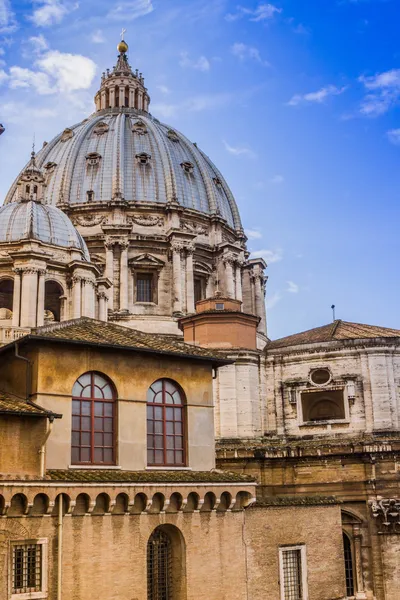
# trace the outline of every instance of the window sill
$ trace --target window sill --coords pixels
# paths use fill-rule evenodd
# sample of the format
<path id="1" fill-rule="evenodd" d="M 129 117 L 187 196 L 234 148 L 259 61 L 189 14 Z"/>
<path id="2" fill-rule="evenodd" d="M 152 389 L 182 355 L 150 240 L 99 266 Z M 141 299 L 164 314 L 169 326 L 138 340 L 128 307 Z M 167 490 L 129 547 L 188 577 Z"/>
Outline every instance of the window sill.
<path id="1" fill-rule="evenodd" d="M 345 424 L 349 425 L 350 421 L 346 419 L 335 419 L 333 420 L 309 421 L 301 423 L 298 427 L 314 427 L 330 425 L 341 424 Z"/>
<path id="2" fill-rule="evenodd" d="M 91 464 L 86 465 L 82 464 L 83 465 L 69 465 L 69 469 L 85 469 L 102 470 L 121 470 L 122 468 L 121 466 L 115 465 L 95 465 Z"/>
<path id="3" fill-rule="evenodd" d="M 135 305 L 152 306 L 157 306 L 157 303 L 155 302 L 136 301 L 135 301 L 134 303 Z"/>
<path id="4" fill-rule="evenodd" d="M 11 594 L 11 600 L 44 600 L 48 598 L 48 593 L 46 592 L 27 592 L 29 593 L 25 593 Z"/>
<path id="5" fill-rule="evenodd" d="M 146 466 L 145 470 L 160 471 L 168 471 L 166 470 L 175 471 L 191 471 L 192 469 L 191 467 L 183 466 L 182 467 L 176 466 L 165 466 L 162 465 L 158 466 Z"/>

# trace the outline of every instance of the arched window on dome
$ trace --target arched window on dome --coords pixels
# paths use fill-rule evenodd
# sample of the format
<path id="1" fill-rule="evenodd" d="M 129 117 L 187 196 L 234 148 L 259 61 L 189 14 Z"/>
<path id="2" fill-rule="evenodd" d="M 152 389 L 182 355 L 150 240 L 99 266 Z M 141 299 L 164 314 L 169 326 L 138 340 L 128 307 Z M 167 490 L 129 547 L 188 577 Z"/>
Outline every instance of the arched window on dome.
<path id="1" fill-rule="evenodd" d="M 61 321 L 62 317 L 62 300 L 64 296 L 64 291 L 60 284 L 55 281 L 50 280 L 45 282 L 45 298 L 44 309 L 48 312 L 47 317 L 45 314 L 45 320 Z"/>
<path id="2" fill-rule="evenodd" d="M 168 379 L 159 379 L 150 386 L 147 395 L 147 461 L 149 466 L 186 466 L 186 433 L 185 402 L 184 394 L 180 387 L 173 381 Z"/>
<path id="3" fill-rule="evenodd" d="M 125 107 L 129 108 L 129 86 L 125 86 L 125 98 L 124 96 L 125 102 Z"/>
<path id="4" fill-rule="evenodd" d="M 119 86 L 115 86 L 115 106 L 118 107 L 120 106 L 119 97 Z"/>
<path id="5" fill-rule="evenodd" d="M 116 408 L 116 393 L 113 385 L 105 376 L 96 372 L 89 372 L 80 376 L 73 386 L 72 395 L 72 427 L 71 456 L 72 464 L 114 465 L 116 459 L 115 436 Z"/>
<path id="6" fill-rule="evenodd" d="M 4 278 L 0 280 L 0 320 L 9 320 L 12 316 L 13 303 L 14 283 L 13 279 L 9 278 Z"/>

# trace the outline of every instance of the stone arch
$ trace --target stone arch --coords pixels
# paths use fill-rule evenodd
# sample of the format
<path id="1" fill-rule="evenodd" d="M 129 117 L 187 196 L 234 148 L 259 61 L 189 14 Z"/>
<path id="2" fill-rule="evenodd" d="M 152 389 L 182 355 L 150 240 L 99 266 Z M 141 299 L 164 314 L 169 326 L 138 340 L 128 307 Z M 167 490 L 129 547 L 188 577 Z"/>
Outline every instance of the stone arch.
<path id="1" fill-rule="evenodd" d="M 27 513 L 28 505 L 28 501 L 26 495 L 21 493 L 17 493 L 12 497 L 10 505 L 8 512 L 8 516 L 21 516 Z"/>
<path id="2" fill-rule="evenodd" d="M 232 496 L 229 492 L 225 491 L 221 494 L 220 501 L 218 507 L 218 511 L 221 512 L 225 512 L 230 509 L 232 501 Z"/>
<path id="3" fill-rule="evenodd" d="M 30 513 L 31 515 L 40 516 L 38 515 L 43 515 L 47 513 L 49 506 L 49 498 L 46 494 L 40 493 L 35 496 L 32 507 Z"/>
<path id="4" fill-rule="evenodd" d="M 153 495 L 151 505 L 149 512 L 152 513 L 158 513 L 162 511 L 164 509 L 165 499 L 164 495 L 158 492 Z"/>
<path id="5" fill-rule="evenodd" d="M 148 503 L 148 499 L 146 495 L 143 493 L 139 493 L 135 495 L 134 502 L 131 512 L 133 514 L 140 514 L 145 511 Z"/>
<path id="6" fill-rule="evenodd" d="M 163 597 L 169 600 L 186 600 L 187 596 L 186 585 L 186 544 L 182 533 L 176 526 L 169 524 L 164 524 L 159 526 L 154 530 L 149 538 L 147 546 L 147 568 L 148 590 L 148 600 L 152 600 Z M 162 596 L 160 590 L 167 590 Z"/>
<path id="7" fill-rule="evenodd" d="M 183 499 L 182 495 L 178 492 L 174 492 L 170 497 L 169 502 L 169 504 L 166 512 L 174 513 L 178 512 L 181 508 L 183 503 Z"/>
<path id="8" fill-rule="evenodd" d="M 12 313 L 13 307 L 14 283 L 14 279 L 11 277 L 4 277 L 0 279 L 0 312 L 2 308 L 4 311 L 4 316 L 1 316 L 3 312 L 1 312 L 0 319 L 9 318 L 12 316 L 5 311 Z"/>
<path id="9" fill-rule="evenodd" d="M 216 497 L 214 493 L 212 492 L 207 492 L 204 497 L 204 502 L 201 508 L 202 513 L 203 512 L 209 512 L 213 510 L 216 504 Z"/>
<path id="10" fill-rule="evenodd" d="M 64 295 L 64 291 L 60 283 L 54 280 L 50 279 L 45 281 L 45 303 L 44 301 L 45 319 L 47 321 L 53 321 L 60 322 L 63 316 L 62 311 L 62 298 Z"/>
<path id="11" fill-rule="evenodd" d="M 124 514 L 128 512 L 129 502 L 129 496 L 125 493 L 119 493 L 116 498 L 115 503 L 113 510 L 113 514 Z"/>
<path id="12" fill-rule="evenodd" d="M 342 522 L 343 556 L 346 579 L 346 590 L 347 596 L 364 593 L 364 579 L 362 566 L 361 545 L 363 518 L 352 509 L 345 509 L 341 510 Z"/>
<path id="13" fill-rule="evenodd" d="M 184 510 L 186 512 L 194 512 L 192 511 L 198 510 L 200 502 L 200 497 L 198 496 L 200 495 L 195 492 L 190 492 L 188 496 L 186 506 Z"/>
<path id="14" fill-rule="evenodd" d="M 77 497 L 75 502 L 75 506 L 73 511 L 73 515 L 78 516 L 82 516 L 88 513 L 89 512 L 90 502 L 90 498 L 88 494 L 84 493 L 80 493 Z"/>
<path id="15" fill-rule="evenodd" d="M 103 492 L 103 493 L 98 494 L 93 511 L 92 515 L 102 515 L 109 512 L 110 508 L 110 499 L 109 495 Z"/>

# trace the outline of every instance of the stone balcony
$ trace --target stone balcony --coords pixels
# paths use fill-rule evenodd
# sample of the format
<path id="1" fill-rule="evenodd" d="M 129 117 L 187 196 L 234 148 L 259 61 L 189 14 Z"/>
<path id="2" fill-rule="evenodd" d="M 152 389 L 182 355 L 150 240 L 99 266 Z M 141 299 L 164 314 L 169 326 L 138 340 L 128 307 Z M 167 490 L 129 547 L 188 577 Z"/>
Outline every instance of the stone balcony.
<path id="1" fill-rule="evenodd" d="M 29 328 L 24 328 L 8 326 L 0 325 L 0 346 L 5 345 L 14 341 L 30 333 L 31 329 Z"/>

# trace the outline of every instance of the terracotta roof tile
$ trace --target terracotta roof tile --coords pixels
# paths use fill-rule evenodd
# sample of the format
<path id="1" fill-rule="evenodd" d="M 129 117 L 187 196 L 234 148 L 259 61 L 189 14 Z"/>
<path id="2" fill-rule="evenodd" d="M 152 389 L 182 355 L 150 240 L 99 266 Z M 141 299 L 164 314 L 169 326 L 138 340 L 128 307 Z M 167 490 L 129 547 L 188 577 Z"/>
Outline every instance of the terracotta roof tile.
<path id="1" fill-rule="evenodd" d="M 97 470 L 71 469 L 69 470 L 51 470 L 47 471 L 47 476 L 54 481 L 60 481 L 88 483 L 99 482 L 103 483 L 107 482 L 114 483 L 120 482 L 133 483 L 255 483 L 255 479 L 250 476 L 237 474 L 232 472 L 212 471 L 168 470 L 162 471 L 137 471 L 137 472 L 117 470 Z"/>
<path id="2" fill-rule="evenodd" d="M 340 320 L 337 320 L 332 323 L 272 341 L 267 345 L 267 349 L 272 349 L 299 345 L 326 342 L 338 340 L 363 339 L 379 338 L 383 337 L 388 338 L 393 338 L 400 337 L 400 330 L 376 326 L 348 322 Z"/>
<path id="3" fill-rule="evenodd" d="M 164 354 L 181 356 L 210 361 L 223 364 L 230 364 L 232 361 L 225 358 L 215 350 L 209 350 L 188 344 L 176 337 L 146 333 L 123 326 L 84 317 L 79 319 L 58 323 L 34 329 L 32 333 L 19 339 L 18 343 L 31 339 L 52 340 L 112 347 L 116 347 Z M 8 346 L 3 346 L 2 350 Z"/>
<path id="4" fill-rule="evenodd" d="M 47 417 L 53 415 L 56 417 L 60 416 L 39 406 L 25 400 L 16 397 L 9 393 L 0 391 L 0 414 L 40 417 Z"/>

